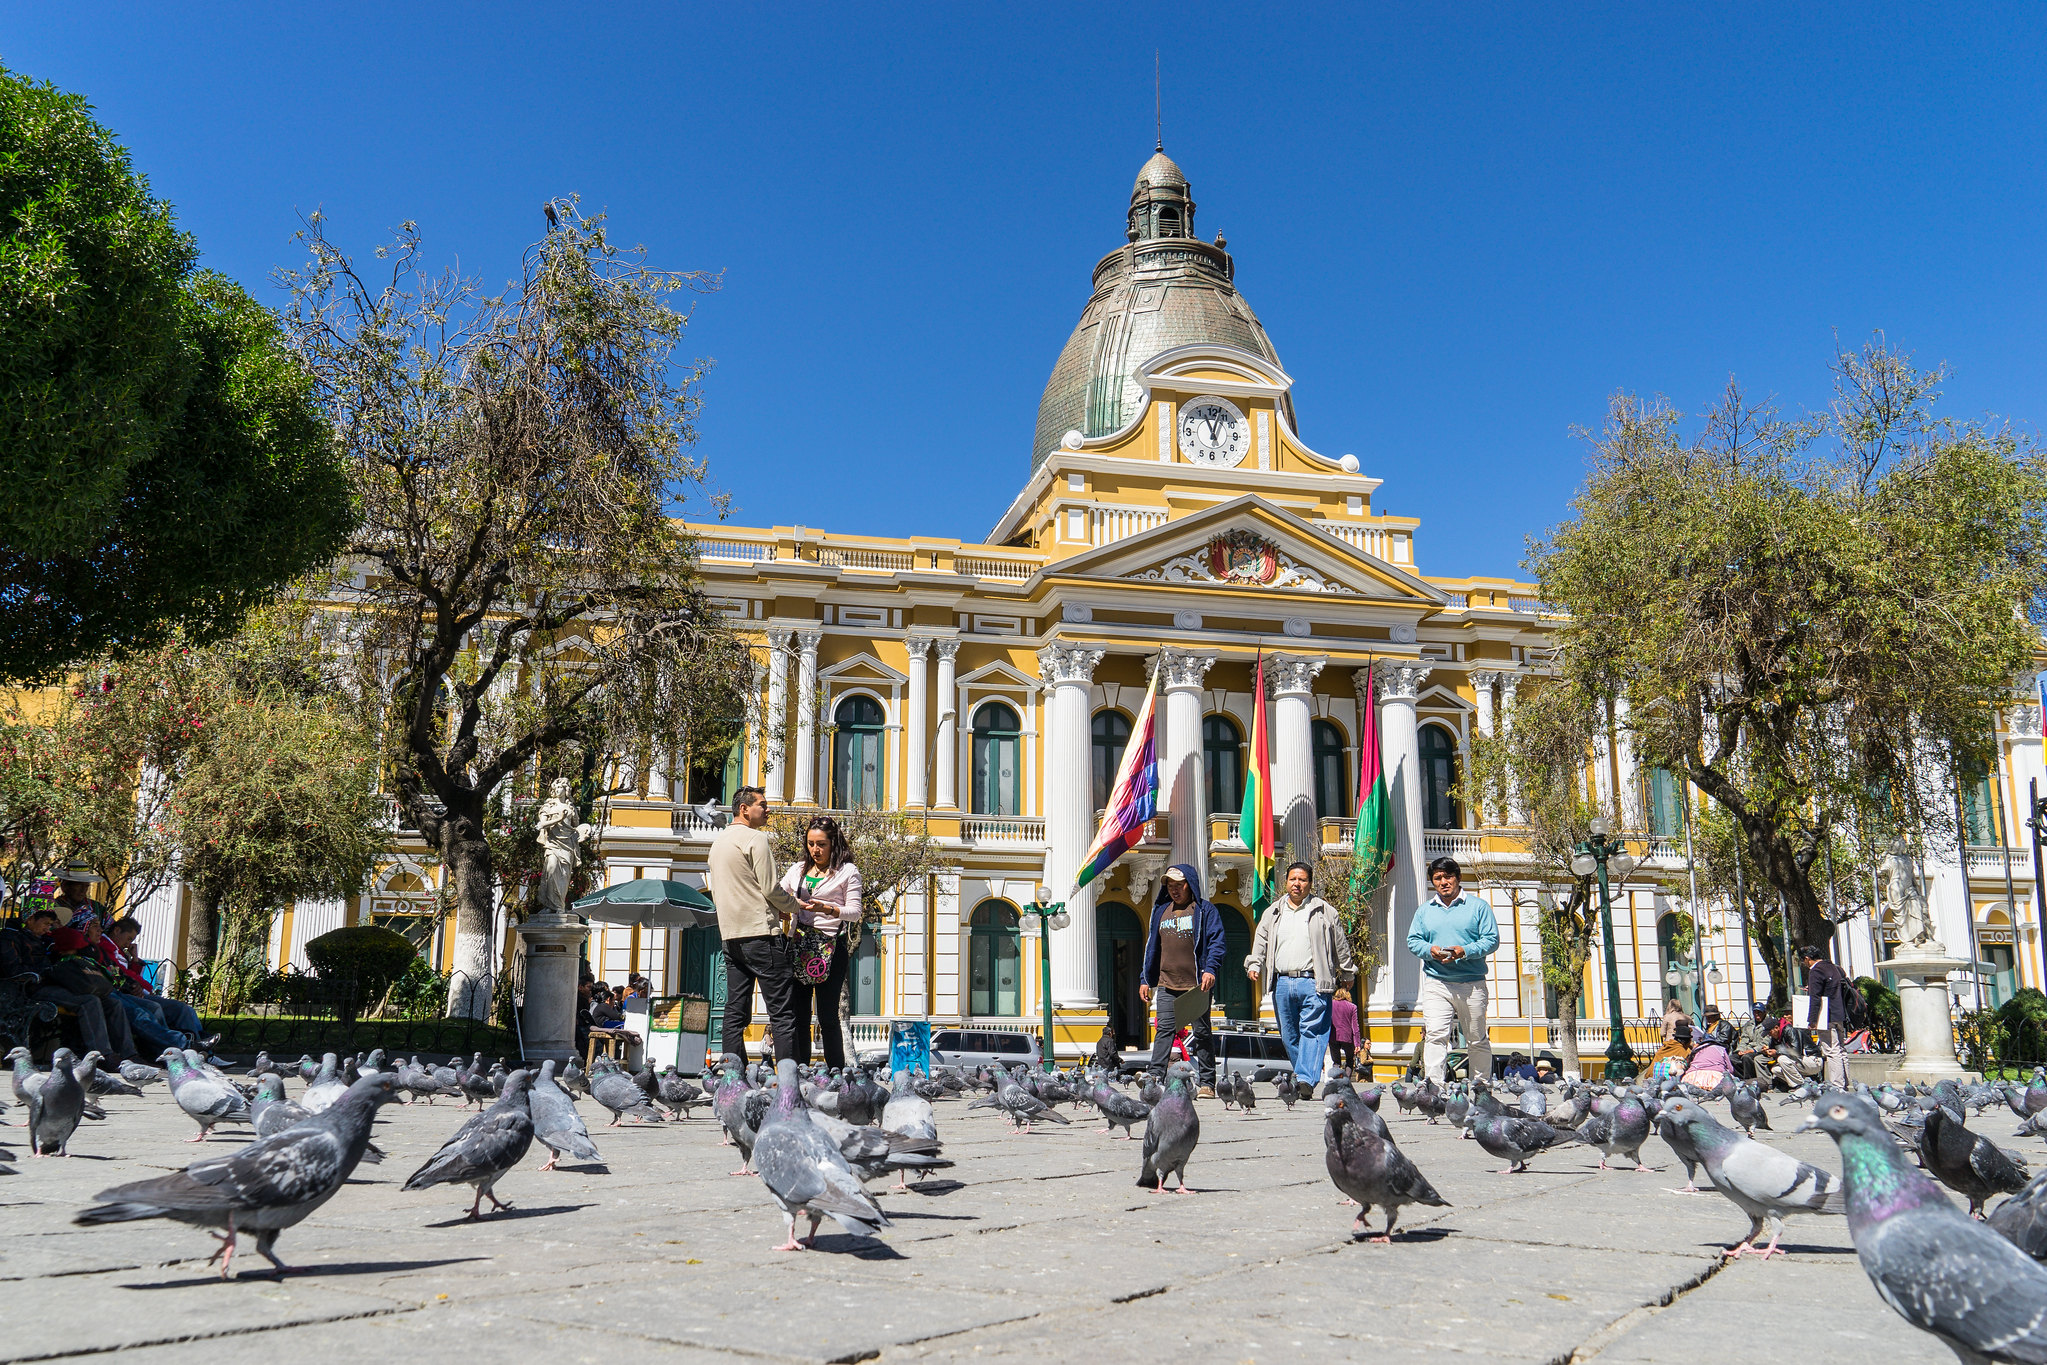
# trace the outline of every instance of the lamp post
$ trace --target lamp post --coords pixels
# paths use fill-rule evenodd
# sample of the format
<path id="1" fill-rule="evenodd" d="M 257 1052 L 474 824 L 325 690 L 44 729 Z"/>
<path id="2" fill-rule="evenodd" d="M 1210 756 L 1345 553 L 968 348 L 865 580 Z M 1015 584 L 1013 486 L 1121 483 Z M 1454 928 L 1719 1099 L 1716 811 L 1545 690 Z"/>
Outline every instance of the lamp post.
<path id="1" fill-rule="evenodd" d="M 1608 869 L 1624 880 L 1633 869 L 1637 861 L 1625 853 L 1625 841 L 1613 838 L 1610 823 L 1601 816 L 1591 821 L 1589 839 L 1577 845 L 1571 864 L 1572 874 L 1582 877 L 1597 874 L 1601 911 L 1610 1023 L 1606 1076 L 1609 1081 L 1633 1079 L 1639 1072 L 1626 1039 L 1617 970 L 1617 958 L 1612 921 Z"/>
<path id="2" fill-rule="evenodd" d="M 1066 928 L 1071 921 L 1062 902 L 1050 902 L 1050 887 L 1040 882 L 1035 889 L 1036 900 L 1023 911 L 1038 917 L 1041 961 L 1040 990 L 1042 1006 L 1042 1032 L 1041 1062 L 1046 1071 L 1056 1070 L 1054 1059 L 1054 1020 L 1051 984 L 1052 972 L 1049 938 L 1050 930 Z"/>

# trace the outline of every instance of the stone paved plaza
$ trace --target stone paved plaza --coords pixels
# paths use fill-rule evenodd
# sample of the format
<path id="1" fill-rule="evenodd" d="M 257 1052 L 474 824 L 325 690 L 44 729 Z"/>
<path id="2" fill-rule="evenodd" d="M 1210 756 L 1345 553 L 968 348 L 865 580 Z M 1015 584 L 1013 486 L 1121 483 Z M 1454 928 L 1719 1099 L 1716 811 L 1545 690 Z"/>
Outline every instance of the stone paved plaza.
<path id="1" fill-rule="evenodd" d="M 1860 1272 L 1841 1218 L 1793 1220 L 1789 1260 L 1721 1266 L 1720 1250 L 1745 1224 L 1723 1198 L 1672 1196 L 1683 1172 L 1658 1139 L 1644 1149 L 1659 1173 L 1598 1172 L 1588 1148 L 1547 1154 L 1525 1176 L 1493 1176 L 1486 1154 L 1448 1129 L 1388 1112 L 1396 1138 L 1455 1207 L 1411 1211 L 1393 1246 L 1352 1243 L 1347 1211 L 1323 1172 L 1320 1104 L 1240 1113 L 1202 1102 L 1203 1140 L 1190 1170 L 1194 1198 L 1135 1189 L 1138 1145 L 1104 1137 L 1086 1115 L 1018 1137 L 995 1115 L 951 1100 L 935 1106 L 955 1178 L 883 1200 L 897 1226 L 882 1244 L 825 1234 L 816 1253 L 774 1253 L 782 1219 L 754 1180 L 727 1176 L 737 1163 L 713 1119 L 603 1130 L 604 1112 L 582 1101 L 607 1165 L 540 1174 L 541 1148 L 498 1187 L 514 1210 L 468 1224 L 466 1186 L 403 1194 L 400 1183 L 462 1120 L 454 1103 L 387 1108 L 375 1139 L 391 1153 L 278 1245 L 300 1273 L 276 1282 L 245 1236 L 236 1281 L 223 1284 L 203 1262 L 213 1243 L 203 1231 L 165 1222 L 74 1228 L 69 1217 L 96 1189 L 175 1167 L 235 1140 L 187 1145 L 193 1126 L 156 1085 L 146 1099 L 108 1099 L 109 1121 L 82 1127 L 69 1160 L 24 1160 L 20 1135 L 0 1135 L 20 1173 L 0 1182 L 0 1364 L 120 1350 L 129 1365 L 255 1359 L 340 1365 L 426 1358 L 563 1360 L 1440 1360 L 1465 1355 L 1544 1362 L 1750 1360 L 1795 1349 L 1798 1361 L 1951 1361 L 1946 1348 L 1897 1319 Z M 1781 1133 L 1770 1140 L 1839 1170 L 1831 1142 Z M 1787 1130 L 1800 1110 L 1772 1112 Z"/>

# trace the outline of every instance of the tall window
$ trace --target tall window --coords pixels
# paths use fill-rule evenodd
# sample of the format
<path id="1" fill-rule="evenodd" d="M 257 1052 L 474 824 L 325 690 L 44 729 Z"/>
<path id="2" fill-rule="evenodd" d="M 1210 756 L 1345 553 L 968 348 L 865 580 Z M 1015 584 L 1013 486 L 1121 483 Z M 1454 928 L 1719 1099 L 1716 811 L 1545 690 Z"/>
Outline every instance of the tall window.
<path id="1" fill-rule="evenodd" d="M 1014 816 L 1020 812 L 1020 725 L 1017 714 L 1011 707 L 998 701 L 982 704 L 974 714 L 972 738 L 972 811 L 981 814 Z"/>
<path id="2" fill-rule="evenodd" d="M 1648 772 L 1646 795 L 1649 833 L 1663 837 L 1680 837 L 1684 832 L 1685 823 L 1684 802 L 1685 783 L 1678 776 L 1659 766 L 1652 766 Z"/>
<path id="3" fill-rule="evenodd" d="M 1240 812 L 1243 799 L 1243 764 L 1241 731 L 1230 717 L 1219 713 L 1204 718 L 1202 730 L 1208 804 L 1211 815 Z"/>
<path id="4" fill-rule="evenodd" d="M 883 962 L 880 939 L 873 932 L 866 932 L 854 953 L 851 968 L 853 1013 L 857 1015 L 878 1015 L 882 1014 L 882 972 Z"/>
<path id="5" fill-rule="evenodd" d="M 970 1012 L 976 1016 L 1015 1016 L 1021 1013 L 1021 941 L 1019 912 L 1006 902 L 992 900 L 981 903 L 970 917 Z"/>
<path id="6" fill-rule="evenodd" d="M 1430 829 L 1456 829 L 1462 826 L 1461 812 L 1453 794 L 1457 779 L 1457 759 L 1455 739 L 1445 727 L 1431 724 L 1420 727 L 1419 744 L 1424 827 Z"/>
<path id="7" fill-rule="evenodd" d="M 833 737 L 835 806 L 846 809 L 885 805 L 884 713 L 878 701 L 857 694 L 841 701 L 834 714 L 835 732 Z"/>
<path id="8" fill-rule="evenodd" d="M 1319 816 L 1325 818 L 1347 818 L 1352 814 L 1350 776 L 1343 734 L 1334 723 L 1327 720 L 1315 720 L 1311 729 L 1311 750 L 1316 808 Z"/>
<path id="9" fill-rule="evenodd" d="M 1962 790 L 1964 814 L 1968 829 L 1969 843 L 1976 845 L 1995 845 L 1999 842 L 1996 801 L 1991 786 L 1991 776 L 1983 762 L 1971 759 L 1964 766 L 1962 776 Z"/>
<path id="10" fill-rule="evenodd" d="M 1105 810 L 1113 792 L 1114 782 L 1132 731 L 1131 721 L 1119 711 L 1105 709 L 1094 716 L 1091 725 L 1093 810 Z"/>

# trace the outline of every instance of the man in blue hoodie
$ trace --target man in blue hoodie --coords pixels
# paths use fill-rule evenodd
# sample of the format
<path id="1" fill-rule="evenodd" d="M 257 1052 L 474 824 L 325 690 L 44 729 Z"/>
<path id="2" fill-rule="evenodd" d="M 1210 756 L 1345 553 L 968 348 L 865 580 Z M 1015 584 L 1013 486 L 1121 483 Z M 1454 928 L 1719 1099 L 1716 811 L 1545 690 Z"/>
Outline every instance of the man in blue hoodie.
<path id="1" fill-rule="evenodd" d="M 1467 1044 L 1468 1076 L 1491 1076 L 1486 958 L 1499 947 L 1498 928 L 1488 901 L 1461 891 L 1461 869 L 1454 859 L 1442 856 L 1428 866 L 1434 893 L 1415 913 L 1407 940 L 1408 950 L 1422 962 L 1422 975 L 1417 1000 L 1424 1024 L 1423 1061 L 1428 1077 L 1438 1085 L 1444 1084 L 1453 1025 L 1461 1025 Z"/>
<path id="2" fill-rule="evenodd" d="M 1209 1005 L 1226 949 L 1222 919 L 1216 907 L 1202 895 L 1199 871 L 1191 865 L 1181 864 L 1166 870 L 1152 913 L 1141 977 L 1140 996 L 1149 1004 L 1156 998 L 1156 1032 L 1149 1069 L 1163 1079 L 1174 1039 L 1180 1028 L 1192 1026 L 1191 1047 L 1197 1072 L 1198 1098 L 1214 1098 L 1215 1046 L 1209 1019 Z M 1200 991 L 1200 1011 L 1177 1009 L 1180 997 L 1191 991 Z"/>

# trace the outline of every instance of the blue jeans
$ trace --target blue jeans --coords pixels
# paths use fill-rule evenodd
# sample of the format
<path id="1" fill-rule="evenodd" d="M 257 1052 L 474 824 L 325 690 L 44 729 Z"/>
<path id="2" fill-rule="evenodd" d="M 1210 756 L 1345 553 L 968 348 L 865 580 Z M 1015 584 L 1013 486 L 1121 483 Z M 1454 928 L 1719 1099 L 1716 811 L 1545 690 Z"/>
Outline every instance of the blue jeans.
<path id="1" fill-rule="evenodd" d="M 183 1049 L 190 1044 L 187 1037 L 169 1027 L 152 1008 L 153 998 L 135 996 L 117 992 L 109 998 L 117 1003 L 128 1016 L 131 1028 L 136 1039 L 160 1052 L 167 1048 Z"/>
<path id="2" fill-rule="evenodd" d="M 191 1006 L 184 1002 L 163 996 L 152 995 L 143 998 L 155 1007 L 166 1025 L 171 1029 L 187 1034 L 194 1043 L 204 1032 L 199 1016 Z"/>
<path id="3" fill-rule="evenodd" d="M 1331 1009 L 1333 995 L 1319 993 L 1314 976 L 1279 976 L 1274 980 L 1273 997 L 1282 1040 L 1293 1063 L 1296 1080 L 1313 1086 L 1320 1081 L 1331 1035 Z"/>

